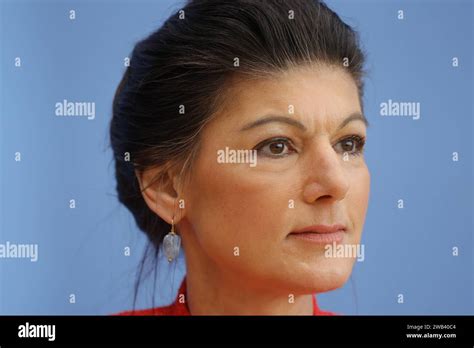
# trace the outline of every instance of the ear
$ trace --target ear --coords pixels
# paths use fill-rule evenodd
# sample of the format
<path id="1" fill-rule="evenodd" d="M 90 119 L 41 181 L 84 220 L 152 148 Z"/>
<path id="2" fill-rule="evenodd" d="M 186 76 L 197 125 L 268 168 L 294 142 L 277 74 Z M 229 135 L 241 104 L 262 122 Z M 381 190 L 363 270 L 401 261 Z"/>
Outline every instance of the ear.
<path id="1" fill-rule="evenodd" d="M 175 216 L 178 210 L 176 205 L 179 194 L 177 188 L 177 179 L 171 170 L 165 171 L 156 168 L 148 169 L 142 172 L 136 170 L 135 173 L 138 180 L 143 197 L 149 208 L 170 225 L 174 216 L 174 223 L 176 224 L 181 216 Z M 160 175 L 162 179 L 155 180 Z"/>

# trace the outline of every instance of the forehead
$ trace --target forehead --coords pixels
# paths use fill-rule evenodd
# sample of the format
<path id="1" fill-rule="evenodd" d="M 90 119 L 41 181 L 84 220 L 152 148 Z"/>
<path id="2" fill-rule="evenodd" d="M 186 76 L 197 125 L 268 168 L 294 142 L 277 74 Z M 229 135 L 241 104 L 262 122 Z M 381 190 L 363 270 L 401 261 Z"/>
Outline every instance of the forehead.
<path id="1" fill-rule="evenodd" d="M 291 115 L 309 125 L 323 123 L 329 126 L 336 125 L 348 115 L 354 112 L 361 111 L 358 92 L 355 82 L 348 72 L 342 68 L 327 66 L 319 66 L 317 67 L 304 67 L 291 69 L 268 78 L 243 79 L 235 78 L 229 81 L 226 92 L 225 105 L 222 113 L 225 117 L 229 127 L 244 123 L 269 113 L 274 113 L 284 115 Z"/>

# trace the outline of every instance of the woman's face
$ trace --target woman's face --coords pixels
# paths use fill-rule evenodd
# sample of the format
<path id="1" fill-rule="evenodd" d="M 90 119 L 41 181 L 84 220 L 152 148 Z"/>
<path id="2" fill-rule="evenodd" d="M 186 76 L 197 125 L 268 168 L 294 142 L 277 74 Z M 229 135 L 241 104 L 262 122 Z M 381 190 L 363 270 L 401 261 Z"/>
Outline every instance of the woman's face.
<path id="1" fill-rule="evenodd" d="M 207 260 L 187 260 L 204 264 L 215 272 L 237 279 L 244 284 L 270 287 L 286 292 L 299 293 L 324 292 L 340 287 L 345 283 L 351 272 L 355 256 L 331 258 L 325 256 L 325 245 L 298 238 L 289 233 L 309 226 L 343 224 L 347 229 L 339 244 L 359 244 L 368 204 L 370 177 L 361 149 L 362 143 L 358 140 L 366 137 L 366 124 L 356 114 L 362 114 L 357 88 L 351 76 L 341 68 L 324 66 L 316 68 L 301 68 L 289 71 L 274 79 L 249 81 L 233 84 L 228 92 L 225 107 L 203 130 L 200 149 L 193 168 L 190 181 L 184 189 L 185 213 L 180 226 L 187 257 Z M 233 150 L 257 150 L 256 164 L 251 157 L 230 157 Z M 248 163 L 231 163 L 238 158 Z"/>

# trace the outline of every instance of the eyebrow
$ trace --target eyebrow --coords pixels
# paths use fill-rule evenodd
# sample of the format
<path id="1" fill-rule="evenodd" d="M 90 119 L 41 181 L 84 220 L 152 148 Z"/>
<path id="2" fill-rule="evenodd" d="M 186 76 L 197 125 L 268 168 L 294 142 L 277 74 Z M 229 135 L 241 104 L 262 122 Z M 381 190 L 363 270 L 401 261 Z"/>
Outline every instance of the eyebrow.
<path id="1" fill-rule="evenodd" d="M 294 127 L 298 128 L 303 131 L 306 131 L 307 129 L 302 123 L 292 118 L 285 116 L 272 115 L 268 115 L 259 119 L 248 124 L 241 128 L 241 131 L 245 131 L 265 124 L 275 122 L 280 123 L 284 123 Z M 356 112 L 351 114 L 346 118 L 342 121 L 338 128 L 338 130 L 343 128 L 349 123 L 357 120 L 362 121 L 366 127 L 369 127 L 369 123 L 366 117 L 362 113 Z"/>

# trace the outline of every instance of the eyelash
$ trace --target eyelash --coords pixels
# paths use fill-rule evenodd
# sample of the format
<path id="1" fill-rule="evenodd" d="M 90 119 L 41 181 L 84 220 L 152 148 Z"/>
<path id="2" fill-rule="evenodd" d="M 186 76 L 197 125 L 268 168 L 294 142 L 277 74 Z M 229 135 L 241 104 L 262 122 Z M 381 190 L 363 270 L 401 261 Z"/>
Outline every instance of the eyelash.
<path id="1" fill-rule="evenodd" d="M 365 142 L 366 141 L 365 137 L 364 137 L 357 135 L 352 135 L 348 137 L 346 137 L 344 138 L 339 141 L 338 141 L 336 145 L 341 143 L 342 142 L 347 140 L 351 140 L 356 142 L 356 144 L 354 152 L 348 154 L 351 156 L 355 156 L 353 157 L 359 156 L 363 153 Z"/>
<path id="2" fill-rule="evenodd" d="M 277 143 L 283 143 L 287 146 L 289 146 L 292 148 L 291 152 L 296 152 L 296 151 L 293 146 L 291 141 L 289 138 L 281 137 L 275 137 L 277 138 L 273 138 L 262 141 L 262 142 L 255 146 L 254 150 L 256 150 L 259 155 L 261 154 L 262 150 L 265 146 Z M 285 157 L 289 155 L 289 152 L 288 154 L 278 155 L 264 155 L 265 157 L 274 158 L 280 158 Z"/>
<path id="3" fill-rule="evenodd" d="M 262 155 L 262 150 L 265 146 L 273 144 L 284 143 L 286 146 L 291 148 L 290 153 L 282 154 L 270 155 L 266 154 L 262 156 L 273 158 L 280 158 L 285 157 L 289 155 L 294 152 L 298 152 L 294 148 L 292 141 L 288 138 L 284 137 L 274 137 L 276 138 L 271 138 L 263 141 L 254 147 L 257 152 L 257 154 Z M 363 152 L 366 138 L 355 134 L 344 138 L 338 141 L 336 144 L 337 145 L 345 141 L 351 140 L 356 142 L 355 148 L 354 152 L 348 152 L 350 156 L 360 156 Z"/>

